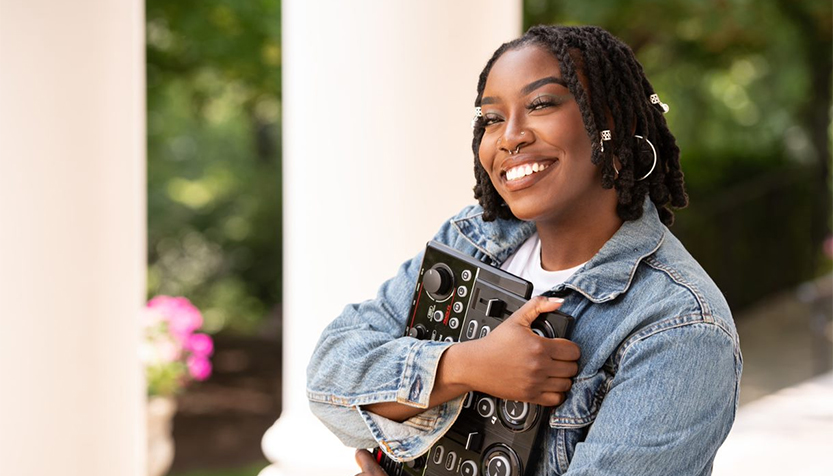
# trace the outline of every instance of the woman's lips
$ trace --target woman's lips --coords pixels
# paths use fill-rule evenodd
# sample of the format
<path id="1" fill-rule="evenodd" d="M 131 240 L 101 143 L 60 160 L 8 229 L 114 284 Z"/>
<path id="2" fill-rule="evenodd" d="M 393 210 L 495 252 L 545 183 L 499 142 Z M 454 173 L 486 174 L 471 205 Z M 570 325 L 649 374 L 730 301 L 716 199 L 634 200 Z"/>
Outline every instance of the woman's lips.
<path id="1" fill-rule="evenodd" d="M 551 172 L 554 167 L 558 165 L 558 160 L 547 159 L 547 160 L 536 161 L 538 164 L 546 166 L 543 170 L 539 170 L 523 177 L 512 180 L 508 180 L 505 172 L 501 172 L 501 179 L 503 184 L 506 189 L 512 192 L 527 188 L 535 184 L 545 176 Z M 511 170 L 518 165 L 508 168 Z M 534 162 L 527 163 L 531 166 Z"/>

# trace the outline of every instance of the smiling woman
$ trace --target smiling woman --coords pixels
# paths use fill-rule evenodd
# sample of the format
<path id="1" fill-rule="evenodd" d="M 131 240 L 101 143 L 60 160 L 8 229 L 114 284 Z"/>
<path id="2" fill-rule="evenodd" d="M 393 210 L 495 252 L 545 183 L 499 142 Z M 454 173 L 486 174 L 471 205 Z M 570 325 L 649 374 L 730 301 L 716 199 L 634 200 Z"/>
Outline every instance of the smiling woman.
<path id="1" fill-rule="evenodd" d="M 554 233 L 547 243 L 559 243 L 559 247 L 545 251 L 545 269 L 556 270 L 568 268 L 589 260 L 621 225 L 622 221 L 616 214 L 616 190 L 602 187 L 602 170 L 591 162 L 592 143 L 586 132 L 578 104 L 561 76 L 558 60 L 541 46 L 530 45 L 505 52 L 493 65 L 485 85 L 481 102 L 483 134 L 479 146 L 479 160 L 491 183 L 517 219 L 536 222 L 540 236 Z M 573 247 L 563 247 L 564 239 L 579 238 Z M 559 250 L 564 250 L 557 256 L 553 255 Z"/>
<path id="2" fill-rule="evenodd" d="M 403 337 L 422 254 L 403 264 L 398 274 L 381 286 L 377 299 L 350 306 L 324 330 L 308 368 L 308 395 L 313 412 L 346 444 L 360 448 L 378 446 L 396 461 L 410 461 L 426 453 L 453 425 L 469 392 L 482 392 L 507 401 L 530 402 L 555 407 L 538 444 L 541 456 L 535 467 L 514 468 L 524 475 L 709 474 L 715 454 L 734 420 L 742 362 L 731 312 L 719 289 L 667 228 L 674 219 L 670 208 L 687 205 L 677 145 L 662 116 L 668 109 L 654 92 L 629 47 L 598 27 L 533 27 L 521 38 L 502 45 L 485 66 L 478 83 L 473 138 L 477 206 L 469 206 L 442 226 L 434 239 L 463 253 L 523 277 L 547 297 L 535 297 L 481 339 L 462 342 L 436 342 Z M 569 341 L 536 336 L 529 325 L 539 314 L 557 309 L 577 319 Z M 381 469 L 362 453 L 358 458 L 365 474 L 379 474 Z M 489 465 L 482 463 L 471 466 L 491 474 Z"/>

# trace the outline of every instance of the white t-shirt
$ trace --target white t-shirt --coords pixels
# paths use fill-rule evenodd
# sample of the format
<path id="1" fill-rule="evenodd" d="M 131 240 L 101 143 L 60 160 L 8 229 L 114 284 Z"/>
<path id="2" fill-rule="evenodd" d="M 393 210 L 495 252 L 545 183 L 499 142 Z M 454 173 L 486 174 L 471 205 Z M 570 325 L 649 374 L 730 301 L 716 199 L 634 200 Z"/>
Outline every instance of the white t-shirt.
<path id="1" fill-rule="evenodd" d="M 533 284 L 533 296 L 541 294 L 564 282 L 576 271 L 583 266 L 586 262 L 572 268 L 556 271 L 548 271 L 542 268 L 541 261 L 541 240 L 536 232 L 525 241 L 518 250 L 501 265 L 501 269 L 527 280 Z"/>

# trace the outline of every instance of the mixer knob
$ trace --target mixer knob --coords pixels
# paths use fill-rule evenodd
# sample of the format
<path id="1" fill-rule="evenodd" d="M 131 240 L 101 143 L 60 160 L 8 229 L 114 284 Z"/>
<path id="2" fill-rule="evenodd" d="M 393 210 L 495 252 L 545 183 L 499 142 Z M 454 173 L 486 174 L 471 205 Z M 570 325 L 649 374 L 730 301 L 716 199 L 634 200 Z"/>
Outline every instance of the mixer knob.
<path id="1" fill-rule="evenodd" d="M 417 339 L 422 340 L 426 339 L 427 335 L 427 330 L 422 324 L 418 324 L 409 330 L 408 335 Z"/>
<path id="2" fill-rule="evenodd" d="M 423 278 L 424 289 L 434 298 L 442 298 L 447 296 L 452 289 L 454 282 L 451 270 L 446 266 L 442 264 L 437 264 L 425 272 Z"/>

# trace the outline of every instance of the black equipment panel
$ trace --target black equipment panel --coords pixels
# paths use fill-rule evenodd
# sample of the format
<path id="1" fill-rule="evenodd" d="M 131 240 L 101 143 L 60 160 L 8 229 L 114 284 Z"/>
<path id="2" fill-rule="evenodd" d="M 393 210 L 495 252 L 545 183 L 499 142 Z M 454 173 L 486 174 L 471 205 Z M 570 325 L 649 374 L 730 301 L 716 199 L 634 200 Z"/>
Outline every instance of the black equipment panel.
<path id="1" fill-rule="evenodd" d="M 427 245 L 413 297 L 411 311 L 405 334 L 418 339 L 453 342 L 467 341 L 484 337 L 530 299 L 533 287 L 529 282 L 495 267 L 489 266 L 440 243 L 431 241 Z M 376 447 L 373 454 L 389 476 L 523 476 L 533 471 L 537 457 L 537 440 L 548 419 L 548 409 L 534 404 L 499 399 L 479 392 L 471 392 L 466 396 L 461 414 L 449 430 L 425 455 L 404 463 L 396 463 Z M 532 325 L 533 332 L 547 338 L 568 337 L 573 321 L 572 316 L 556 311 L 540 315 Z"/>

